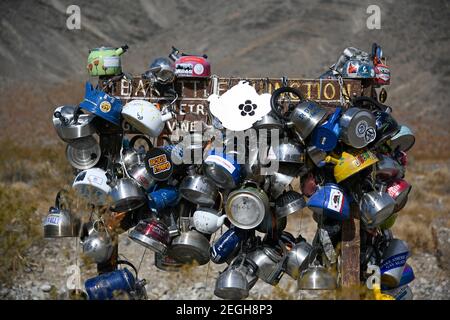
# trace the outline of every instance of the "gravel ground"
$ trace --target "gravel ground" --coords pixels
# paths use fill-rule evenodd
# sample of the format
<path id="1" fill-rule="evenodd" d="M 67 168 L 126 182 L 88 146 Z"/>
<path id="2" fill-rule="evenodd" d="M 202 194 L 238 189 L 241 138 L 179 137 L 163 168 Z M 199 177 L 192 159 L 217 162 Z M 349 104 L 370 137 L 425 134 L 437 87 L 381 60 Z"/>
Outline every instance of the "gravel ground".
<path id="1" fill-rule="evenodd" d="M 76 239 L 63 239 L 61 240 L 49 241 L 47 246 L 42 249 L 34 248 L 29 252 L 29 257 L 39 257 L 39 260 L 29 259 L 30 267 L 16 278 L 12 287 L 0 286 L 0 299 L 31 299 L 35 300 L 65 298 L 66 290 L 66 283 L 68 276 L 65 272 L 66 268 L 75 262 L 73 253 L 76 248 Z M 167 272 L 157 269 L 154 265 L 154 254 L 147 249 L 140 268 L 140 276 L 148 281 L 146 287 L 149 299 L 219 299 L 213 295 L 216 276 L 225 266 L 211 263 L 206 265 L 179 272 Z M 417 278 L 411 285 L 414 295 L 414 299 L 450 299 L 450 287 L 449 274 L 440 269 L 434 256 L 427 253 L 416 253 L 407 261 L 414 269 Z M 322 292 L 296 291 L 297 283 L 286 274 L 277 287 L 273 287 L 259 280 L 250 292 L 248 299 L 333 299 L 332 295 L 326 295 Z M 119 251 L 122 256 L 138 266 L 145 250 L 143 247 L 131 241 L 124 234 L 120 236 Z M 312 220 L 307 216 L 303 219 L 298 219 L 300 223 L 289 223 L 289 229 L 295 233 L 301 231 L 302 235 L 310 240 L 313 235 Z M 82 277 L 82 282 L 95 274 L 95 269 L 92 265 L 86 267 L 81 261 Z"/>

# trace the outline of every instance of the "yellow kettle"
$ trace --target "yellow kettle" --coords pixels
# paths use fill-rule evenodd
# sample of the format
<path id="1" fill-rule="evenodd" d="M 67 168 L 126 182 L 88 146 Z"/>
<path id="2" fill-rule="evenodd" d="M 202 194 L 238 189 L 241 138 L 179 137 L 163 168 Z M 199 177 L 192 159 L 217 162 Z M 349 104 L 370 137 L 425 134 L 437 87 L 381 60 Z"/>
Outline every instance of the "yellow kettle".
<path id="1" fill-rule="evenodd" d="M 374 284 L 373 286 L 373 290 L 375 298 L 375 300 L 395 300 L 395 298 L 390 295 L 386 294 L 383 294 L 381 291 L 380 285 L 378 284 Z"/>
<path id="2" fill-rule="evenodd" d="M 335 164 L 334 171 L 334 175 L 337 183 L 338 183 L 346 179 L 360 171 L 371 166 L 379 161 L 379 160 L 374 153 L 367 149 L 362 149 L 360 150 L 350 150 L 342 152 L 340 158 L 336 158 L 332 156 L 328 156 L 325 158 L 325 162 Z"/>

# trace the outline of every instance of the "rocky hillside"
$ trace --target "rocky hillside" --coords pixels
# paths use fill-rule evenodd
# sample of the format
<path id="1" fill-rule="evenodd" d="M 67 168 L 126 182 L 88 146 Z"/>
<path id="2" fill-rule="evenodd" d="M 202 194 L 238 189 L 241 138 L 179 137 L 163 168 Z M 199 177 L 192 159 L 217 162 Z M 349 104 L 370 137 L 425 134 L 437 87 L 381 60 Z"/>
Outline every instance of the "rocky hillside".
<path id="1" fill-rule="evenodd" d="M 381 12 L 381 30 L 369 30 L 366 26 L 367 8 L 371 1 L 336 1 L 330 0 L 312 1 L 215 1 L 187 0 L 123 1 L 110 5 L 108 1 L 39 0 L 31 2 L 23 0 L 0 2 L 2 15 L 0 33 L 1 86 L 8 94 L 9 100 L 3 95 L 0 115 L 4 115 L 17 94 L 13 89 L 28 90 L 32 88 L 49 99 L 26 105 L 34 113 L 50 113 L 55 104 L 78 102 L 82 94 L 82 81 L 86 80 L 85 63 L 89 48 L 105 45 L 110 46 L 129 44 L 131 50 L 122 58 L 125 70 L 134 74 L 142 73 L 153 58 L 167 55 L 172 45 L 188 52 L 200 52 L 209 54 L 214 73 L 226 76 L 280 77 L 284 75 L 292 77 L 316 77 L 333 64 L 344 47 L 351 46 L 369 50 L 372 42 L 381 43 L 392 70 L 393 81 L 388 91 L 388 101 L 407 123 L 412 124 L 418 130 L 428 130 L 432 123 L 431 138 L 436 138 L 432 147 L 420 140 L 418 144 L 427 149 L 425 156 L 430 153 L 448 156 L 449 152 L 445 146 L 449 113 L 446 90 L 450 83 L 450 63 L 448 53 L 450 42 L 450 11 L 446 0 L 426 4 L 420 1 L 379 1 Z M 78 4 L 81 10 L 81 30 L 67 30 L 66 25 L 66 7 L 71 4 Z M 63 84 L 69 84 L 70 90 L 61 95 Z M 7 118 L 2 116 L 0 125 L 4 125 Z"/>

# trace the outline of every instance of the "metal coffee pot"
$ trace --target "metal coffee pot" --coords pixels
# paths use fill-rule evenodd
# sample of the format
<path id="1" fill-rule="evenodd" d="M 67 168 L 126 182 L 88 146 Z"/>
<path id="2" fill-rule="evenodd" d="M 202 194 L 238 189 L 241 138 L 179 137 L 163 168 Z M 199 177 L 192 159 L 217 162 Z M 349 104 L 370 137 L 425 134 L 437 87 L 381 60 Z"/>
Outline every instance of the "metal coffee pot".
<path id="1" fill-rule="evenodd" d="M 285 262 L 285 272 L 294 279 L 297 280 L 301 272 L 302 272 L 308 268 L 309 256 L 311 253 L 313 248 L 311 244 L 310 244 L 303 239 L 297 243 L 290 243 L 291 248 L 288 250 L 287 255 Z"/>
<path id="2" fill-rule="evenodd" d="M 354 107 L 347 110 L 342 116 L 339 121 L 340 129 L 341 129 L 340 138 L 344 143 L 352 147 L 357 148 L 363 148 L 376 139 L 376 120 L 374 115 L 370 112 L 366 110 Z"/>
<path id="3" fill-rule="evenodd" d="M 93 167 L 99 162 L 101 155 L 101 149 L 99 144 L 96 139 L 92 136 L 85 137 L 73 140 L 67 145 L 66 150 L 66 156 L 70 164 L 75 168 L 80 170 L 84 170 L 89 169 Z"/>
<path id="4" fill-rule="evenodd" d="M 165 255 L 156 252 L 154 256 L 154 263 L 157 268 L 164 271 L 173 272 L 179 271 L 179 270 L 185 265 L 177 261 L 172 257 L 170 255 L 164 254 Z"/>
<path id="5" fill-rule="evenodd" d="M 277 161 L 281 163 L 286 163 L 303 164 L 305 161 L 305 152 L 304 147 L 297 143 L 285 139 L 281 141 L 278 145 L 269 147 L 267 158 L 269 160 L 273 160 Z"/>
<path id="6" fill-rule="evenodd" d="M 283 128 L 283 123 L 271 112 L 270 112 L 264 116 L 258 121 L 253 124 L 253 128 L 257 130 L 261 129 L 272 130 L 282 130 Z"/>
<path id="7" fill-rule="evenodd" d="M 407 245 L 404 241 L 397 239 L 391 239 L 386 249 L 384 250 L 380 266 L 381 278 L 381 284 L 392 288 L 397 287 L 400 283 L 409 253 L 409 249 Z"/>
<path id="8" fill-rule="evenodd" d="M 97 132 L 93 122 L 95 116 L 91 114 L 78 114 L 78 108 L 71 106 L 62 106 L 55 109 L 53 116 L 53 123 L 56 131 L 59 137 L 64 141 L 69 142 L 72 140 L 84 137 L 90 136 Z"/>
<path id="9" fill-rule="evenodd" d="M 111 257 L 113 250 L 113 243 L 111 238 L 107 231 L 106 227 L 99 219 L 93 222 L 89 222 L 86 226 L 87 232 L 87 236 L 83 237 L 82 242 L 83 253 L 97 263 L 97 264 L 105 262 Z"/>
<path id="10" fill-rule="evenodd" d="M 376 119 L 376 138 L 373 142 L 374 146 L 379 146 L 393 137 L 400 131 L 400 127 L 397 122 L 392 116 L 389 112 L 376 110 L 373 113 Z"/>
<path id="11" fill-rule="evenodd" d="M 247 260 L 245 254 L 235 257 L 228 267 L 221 273 L 217 279 L 214 294 L 218 297 L 225 299 L 238 300 L 247 298 L 249 294 L 249 290 L 254 286 L 258 279 L 255 274 L 256 272 L 257 266 L 248 259 Z"/>
<path id="12" fill-rule="evenodd" d="M 283 268 L 284 260 L 285 256 L 281 254 L 275 249 L 271 247 L 267 246 L 261 246 L 256 249 L 248 254 L 248 259 L 254 263 L 258 267 L 256 273 L 257 277 L 270 285 L 276 285 L 280 280 L 284 273 Z M 281 244 L 282 248 L 285 252 L 284 244 Z"/>
<path id="13" fill-rule="evenodd" d="M 179 189 L 181 196 L 187 200 L 194 203 L 204 206 L 211 206 L 215 203 L 218 193 L 218 191 L 215 183 L 208 177 L 196 174 L 192 171 L 190 171 L 188 176 L 185 177 L 180 184 Z"/>
<path id="14" fill-rule="evenodd" d="M 275 213 L 278 218 L 282 218 L 300 211 L 306 206 L 306 202 L 301 194 L 292 190 L 288 190 L 290 191 L 285 192 L 275 200 Z"/>
<path id="15" fill-rule="evenodd" d="M 210 258 L 209 250 L 210 246 L 209 240 L 204 235 L 197 231 L 192 229 L 190 230 L 190 217 L 180 217 L 180 224 L 181 234 L 173 239 L 168 252 L 173 258 L 181 263 L 188 264 L 196 262 L 200 265 L 203 265 L 209 262 Z"/>
<path id="16" fill-rule="evenodd" d="M 293 126 L 298 135 L 303 141 L 311 134 L 314 129 L 325 117 L 327 113 L 326 109 L 321 106 L 315 102 L 311 101 L 303 101 L 296 106 L 294 110 L 290 114 L 288 120 L 288 126 Z"/>
<path id="17" fill-rule="evenodd" d="M 385 191 L 385 186 L 378 191 L 373 191 L 366 193 L 364 193 L 359 202 L 360 213 L 361 215 L 361 220 L 364 226 L 368 228 L 374 228 L 380 225 L 394 213 L 395 206 L 396 204 L 393 198 Z"/>
<path id="18" fill-rule="evenodd" d="M 376 169 L 375 173 L 378 180 L 383 181 L 391 180 L 392 179 L 398 176 L 401 170 L 401 167 L 399 163 L 395 160 L 389 156 L 385 155 L 378 155 L 379 160 L 380 160 L 376 165 Z"/>
<path id="19" fill-rule="evenodd" d="M 322 266 L 314 265 L 307 268 L 309 269 L 304 270 L 300 275 L 298 279 L 298 286 L 299 290 L 335 290 L 337 287 L 336 279 L 331 275 L 327 269 Z"/>
<path id="20" fill-rule="evenodd" d="M 263 221 L 265 216 L 269 213 L 269 199 L 266 193 L 255 183 L 251 181 L 246 181 L 240 188 L 233 191 L 229 194 L 225 206 L 225 211 L 231 223 L 241 229 L 252 229 L 258 226 Z"/>
<path id="21" fill-rule="evenodd" d="M 72 212 L 66 208 L 61 204 L 61 190 L 57 195 L 55 201 L 55 206 L 50 208 L 48 214 L 45 219 L 43 223 L 44 231 L 44 238 L 76 237 L 79 236 L 81 221 L 78 217 L 74 216 Z"/>
<path id="22" fill-rule="evenodd" d="M 299 171 L 297 166 L 286 165 L 282 166 L 281 165 L 278 171 L 273 173 L 269 178 L 270 182 L 270 191 L 274 198 L 278 198 L 288 187 L 292 183 L 296 176 Z"/>
<path id="23" fill-rule="evenodd" d="M 220 274 L 216 281 L 214 293 L 217 297 L 224 299 L 239 300 L 247 298 L 249 294 L 248 282 L 245 275 L 239 270 L 231 265 Z"/>
<path id="24" fill-rule="evenodd" d="M 135 165 L 127 172 L 130 177 L 133 178 L 136 183 L 146 191 L 150 189 L 155 186 L 156 182 L 153 178 L 149 173 L 144 163 L 140 163 Z"/>
<path id="25" fill-rule="evenodd" d="M 170 243 L 170 237 L 168 227 L 162 222 L 155 219 L 149 220 L 142 220 L 138 223 L 134 229 L 130 230 L 128 235 L 130 239 L 156 252 L 161 254 L 165 254 Z"/>
<path id="26" fill-rule="evenodd" d="M 400 125 L 400 131 L 388 141 L 389 146 L 394 150 L 398 149 L 401 151 L 405 152 L 412 148 L 412 147 L 415 143 L 415 137 L 411 129 L 404 125 Z"/>
<path id="27" fill-rule="evenodd" d="M 144 147 L 142 145 L 138 147 L 136 146 L 136 142 L 140 140 L 144 140 L 147 146 L 147 151 L 154 147 L 151 142 L 146 136 L 142 135 L 135 135 L 129 142 L 129 146 L 121 151 L 121 160 L 127 171 L 131 171 L 133 167 L 144 162 L 145 156 L 146 155 Z"/>
<path id="28" fill-rule="evenodd" d="M 116 212 L 129 211 L 134 210 L 140 207 L 146 203 L 147 198 L 144 192 L 141 188 L 133 179 L 129 178 L 121 178 L 112 183 L 113 186 L 110 193 L 113 203 L 111 206 L 111 210 Z"/>

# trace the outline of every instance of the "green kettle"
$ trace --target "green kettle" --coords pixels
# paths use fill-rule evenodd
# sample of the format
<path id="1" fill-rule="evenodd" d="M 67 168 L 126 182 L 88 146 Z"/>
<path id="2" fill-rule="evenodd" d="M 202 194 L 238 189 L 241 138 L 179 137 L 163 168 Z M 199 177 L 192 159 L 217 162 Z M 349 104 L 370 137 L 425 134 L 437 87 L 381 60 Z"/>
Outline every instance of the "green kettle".
<path id="1" fill-rule="evenodd" d="M 87 69 L 90 76 L 113 76 L 121 74 L 122 72 L 120 56 L 127 51 L 128 47 L 129 46 L 125 45 L 119 48 L 105 47 L 101 47 L 90 50 L 88 58 Z"/>

